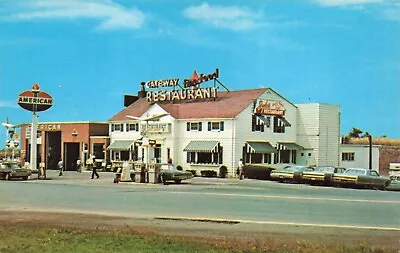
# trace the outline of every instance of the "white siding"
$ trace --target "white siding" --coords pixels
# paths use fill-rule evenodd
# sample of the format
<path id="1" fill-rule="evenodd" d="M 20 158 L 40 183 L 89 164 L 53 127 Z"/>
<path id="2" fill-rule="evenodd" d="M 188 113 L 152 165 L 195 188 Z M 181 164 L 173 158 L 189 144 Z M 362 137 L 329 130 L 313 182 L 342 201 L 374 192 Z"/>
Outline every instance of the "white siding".
<path id="1" fill-rule="evenodd" d="M 340 147 L 340 154 L 345 153 L 354 153 L 354 161 L 342 161 L 342 155 L 340 155 L 340 165 L 341 167 L 350 168 L 350 167 L 357 168 L 369 168 L 369 145 L 363 145 L 345 144 L 341 144 Z M 372 145 L 372 169 L 378 171 L 379 165 L 379 146 Z"/>
<path id="2" fill-rule="evenodd" d="M 268 128 L 265 127 L 265 132 L 252 131 L 252 115 L 254 111 L 254 105 L 249 105 L 245 110 L 241 112 L 235 120 L 234 126 L 235 130 L 235 138 L 234 142 L 235 150 L 233 157 L 232 165 L 237 164 L 239 160 L 242 156 L 242 149 L 246 142 L 251 140 L 264 141 L 268 141 L 275 148 L 278 142 L 291 142 L 296 143 L 297 131 L 297 108 L 278 94 L 270 90 L 268 90 L 257 99 L 264 100 L 278 100 L 282 102 L 286 110 L 285 113 L 285 119 L 292 125 L 289 127 L 285 127 L 285 133 L 273 133 L 273 121 L 271 118 L 271 126 Z"/>
<path id="3" fill-rule="evenodd" d="M 308 104 L 297 104 L 298 110 L 298 143 L 306 148 L 304 156 L 299 159 L 303 161 L 308 165 L 322 165 L 339 166 L 339 153 L 340 131 L 340 107 L 336 105 L 333 105 L 314 103 Z M 311 156 L 307 155 L 311 152 Z"/>
<path id="4" fill-rule="evenodd" d="M 154 139 L 161 145 L 161 162 L 167 162 L 167 149 L 170 149 L 174 165 L 180 165 L 185 169 L 194 169 L 198 171 L 205 169 L 213 169 L 217 171 L 223 165 L 227 167 L 230 175 L 234 175 L 236 166 L 242 155 L 243 147 L 247 141 L 266 141 L 276 148 L 278 142 L 287 142 L 296 143 L 306 148 L 297 152 L 297 164 L 339 166 L 339 133 L 340 117 L 339 106 L 323 104 L 306 104 L 294 105 L 271 89 L 268 89 L 234 118 L 206 119 L 175 119 L 171 116 L 164 116 L 158 121 L 171 124 L 171 133 L 157 133 L 149 134 L 149 138 Z M 282 102 L 285 109 L 285 118 L 292 126 L 285 128 L 285 133 L 273 133 L 273 116 L 271 116 L 271 123 L 268 129 L 265 125 L 264 132 L 252 131 L 252 116 L 256 105 L 259 100 L 270 100 Z M 223 148 L 223 163 L 212 165 L 190 164 L 186 162 L 187 153 L 182 150 L 193 140 L 217 140 Z M 123 132 L 110 132 L 111 142 L 115 140 L 135 140 L 141 137 L 140 132 L 127 132 L 124 128 Z M 141 116 L 145 117 L 166 112 L 159 105 L 154 104 Z M 208 122 L 224 121 L 224 131 L 208 131 Z M 187 131 L 187 122 L 202 122 L 202 131 Z M 120 123 L 138 122 L 128 118 Z M 154 153 L 150 151 L 150 156 Z"/>
<path id="5" fill-rule="evenodd" d="M 177 128 L 180 134 L 177 134 L 176 143 L 177 145 L 173 148 L 178 152 L 177 160 L 179 163 L 184 165 L 184 168 L 191 169 L 212 168 L 218 170 L 223 164 L 229 168 L 231 154 L 232 152 L 232 142 L 233 136 L 232 123 L 232 119 L 195 119 L 193 120 L 177 120 Z M 193 140 L 206 141 L 210 141 L 215 140 L 219 141 L 223 149 L 223 163 L 218 165 L 195 165 L 186 163 L 186 157 L 187 153 L 182 150 Z M 224 131 L 208 131 L 208 122 L 218 122 L 224 121 Z M 202 131 L 187 131 L 187 122 L 202 122 Z"/>

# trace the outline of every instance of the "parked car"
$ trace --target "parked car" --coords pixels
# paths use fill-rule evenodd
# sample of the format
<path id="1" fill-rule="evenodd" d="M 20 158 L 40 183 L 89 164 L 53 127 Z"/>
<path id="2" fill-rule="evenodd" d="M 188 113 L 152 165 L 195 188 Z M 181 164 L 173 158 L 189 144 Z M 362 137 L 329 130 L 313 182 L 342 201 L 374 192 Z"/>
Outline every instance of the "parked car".
<path id="1" fill-rule="evenodd" d="M 160 166 L 159 177 L 159 181 L 163 183 L 163 184 L 167 184 L 169 180 L 170 181 L 174 181 L 174 182 L 179 184 L 183 180 L 189 179 L 193 178 L 193 173 L 189 171 L 183 170 L 179 170 L 172 164 L 161 164 Z"/>
<path id="2" fill-rule="evenodd" d="M 335 173 L 343 173 L 345 170 L 345 168 L 326 166 L 316 166 L 313 171 L 305 171 L 302 176 L 303 182 L 311 184 L 313 184 L 332 185 L 332 178 Z"/>
<path id="3" fill-rule="evenodd" d="M 281 169 L 277 169 L 272 171 L 270 175 L 270 176 L 272 180 L 276 180 L 280 182 L 295 182 L 299 183 L 302 182 L 302 176 L 303 172 L 310 171 L 314 170 L 311 167 L 298 165 L 291 165 Z"/>
<path id="4" fill-rule="evenodd" d="M 375 170 L 371 170 L 363 168 L 348 168 L 344 173 L 338 174 L 334 174 L 332 178 L 334 184 L 338 186 L 346 186 L 346 185 L 350 186 L 367 188 L 378 189 L 384 189 L 390 185 L 390 178 L 380 176 Z"/>
<path id="5" fill-rule="evenodd" d="M 18 163 L 18 162 L 9 161 L 5 161 L 0 164 L 0 179 L 7 180 L 9 180 L 13 178 L 19 178 L 25 180 L 27 180 L 31 174 L 32 174 L 30 169 L 26 168 L 21 168 L 21 167 Z"/>

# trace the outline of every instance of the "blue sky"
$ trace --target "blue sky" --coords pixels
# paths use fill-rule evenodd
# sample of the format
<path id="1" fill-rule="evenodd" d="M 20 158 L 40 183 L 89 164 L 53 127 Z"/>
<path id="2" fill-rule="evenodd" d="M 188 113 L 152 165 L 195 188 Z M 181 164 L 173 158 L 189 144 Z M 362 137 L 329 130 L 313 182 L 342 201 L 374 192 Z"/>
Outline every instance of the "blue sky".
<path id="1" fill-rule="evenodd" d="M 270 87 L 294 103 L 316 102 L 337 104 L 341 105 L 341 133 L 346 134 L 353 126 L 369 132 L 374 136 L 386 135 L 392 138 L 400 138 L 400 0 L 260 0 L 244 1 L 151 0 L 133 1 L 123 0 L 71 1 L 33 0 L 26 1 L 10 0 L 0 0 L 0 119 L 3 123 L 7 117 L 15 124 L 31 121 L 31 113 L 20 108 L 15 101 L 19 93 L 30 88 L 36 82 L 54 98 L 54 107 L 40 114 L 39 121 L 106 121 L 123 107 L 123 94 L 136 94 L 142 81 L 176 77 L 182 80 L 190 76 L 195 68 L 200 73 L 211 73 L 220 68 L 220 80 L 233 90 L 266 87 Z M 0 130 L 0 147 L 4 147 L 5 131 Z"/>

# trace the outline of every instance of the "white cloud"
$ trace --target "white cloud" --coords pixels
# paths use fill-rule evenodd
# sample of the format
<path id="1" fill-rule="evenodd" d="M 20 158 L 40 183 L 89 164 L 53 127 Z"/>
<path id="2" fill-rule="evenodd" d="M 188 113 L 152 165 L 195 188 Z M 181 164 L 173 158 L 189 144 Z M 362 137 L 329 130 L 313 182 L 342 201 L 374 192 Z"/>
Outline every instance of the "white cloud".
<path id="1" fill-rule="evenodd" d="M 262 15 L 256 12 L 249 9 L 235 6 L 212 6 L 207 3 L 204 3 L 198 6 L 191 6 L 184 10 L 184 15 L 188 18 L 193 20 L 197 20 L 216 27 L 217 28 L 221 28 L 228 29 L 236 31 L 247 30 L 251 30 L 260 27 L 268 25 L 262 21 Z"/>
<path id="2" fill-rule="evenodd" d="M 322 5 L 329 6 L 341 6 L 356 5 L 360 5 L 374 3 L 381 3 L 385 0 L 316 0 L 314 1 Z"/>
<path id="3" fill-rule="evenodd" d="M 123 28 L 128 29 L 140 28 L 144 22 L 145 16 L 141 11 L 133 7 L 128 9 L 121 5 L 113 2 L 112 0 L 90 0 L 86 1 L 78 0 L 65 0 L 61 1 L 47 0 L 34 0 L 20 6 L 21 8 L 17 10 L 12 14 L 7 17 L 13 20 L 24 20 L 47 19 L 78 19 L 82 18 L 93 19 L 98 19 L 100 22 L 98 29 L 119 29 Z"/>
<path id="4" fill-rule="evenodd" d="M 17 108 L 17 102 L 15 101 L 12 102 L 8 101 L 1 101 L 0 99 L 0 108 L 5 107 L 13 108 Z"/>
<path id="5" fill-rule="evenodd" d="M 400 21 L 400 3 L 396 4 L 394 4 L 391 6 L 382 11 L 382 16 L 387 19 L 395 21 Z"/>

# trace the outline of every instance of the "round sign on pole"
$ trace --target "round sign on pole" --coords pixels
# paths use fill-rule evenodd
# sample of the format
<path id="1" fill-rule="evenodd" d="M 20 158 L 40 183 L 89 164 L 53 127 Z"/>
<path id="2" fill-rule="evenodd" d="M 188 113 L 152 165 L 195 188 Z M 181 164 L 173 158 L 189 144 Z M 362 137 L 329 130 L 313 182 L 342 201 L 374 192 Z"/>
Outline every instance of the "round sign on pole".
<path id="1" fill-rule="evenodd" d="M 36 112 L 40 111 L 44 111 L 50 108 L 53 104 L 53 100 L 52 96 L 47 93 L 42 91 L 38 91 L 26 90 L 19 94 L 18 99 L 18 104 L 23 108 L 29 111 Z"/>

